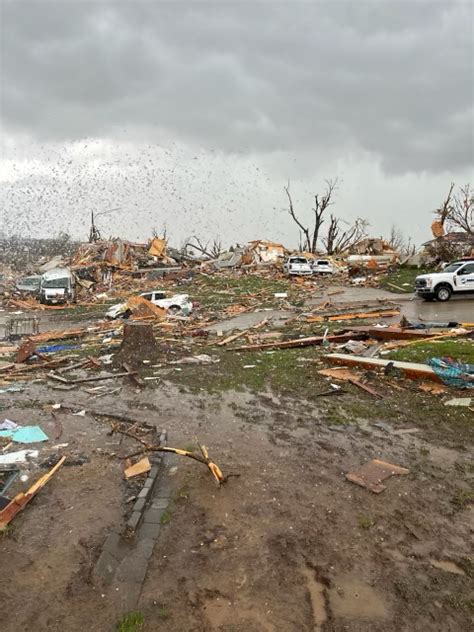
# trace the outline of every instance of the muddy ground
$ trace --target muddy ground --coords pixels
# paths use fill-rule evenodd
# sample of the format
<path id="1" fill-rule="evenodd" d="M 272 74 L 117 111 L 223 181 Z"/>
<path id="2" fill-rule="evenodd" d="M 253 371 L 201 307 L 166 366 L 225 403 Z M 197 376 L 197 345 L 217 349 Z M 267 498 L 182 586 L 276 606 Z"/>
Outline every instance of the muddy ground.
<path id="1" fill-rule="evenodd" d="M 472 411 L 442 404 L 459 390 L 444 396 L 420 392 L 415 384 L 397 378 L 372 377 L 370 384 L 385 396 L 379 401 L 351 385 L 344 385 L 344 394 L 318 397 L 329 385 L 316 371 L 323 366 L 320 349 L 312 348 L 259 356 L 221 354 L 219 364 L 158 369 L 159 379 L 140 391 L 128 382 L 115 394 L 98 398 L 80 388 L 70 391 L 54 389 L 50 382 L 27 383 L 24 392 L 0 394 L 1 417 L 41 425 L 51 439 L 40 447 L 39 463 L 53 454 L 65 453 L 70 461 L 15 520 L 11 528 L 0 539 L 0 601 L 3 605 L 1 629 L 5 632 L 115 630 L 124 616 L 119 597 L 95 583 L 93 569 L 105 538 L 111 530 L 124 527 L 136 488 L 123 480 L 123 456 L 134 444 L 109 433 L 111 424 L 92 413 L 119 414 L 167 428 L 171 445 L 187 448 L 198 438 L 230 479 L 218 489 L 204 465 L 178 457 L 165 473 L 174 494 L 148 569 L 137 608 L 141 627 L 122 626 L 123 632 L 166 630 L 170 632 L 343 632 L 411 632 L 468 630 L 473 624 L 474 605 L 472 539 L 474 528 L 472 438 Z M 375 457 L 410 469 L 407 475 L 390 478 L 379 496 L 346 480 L 345 473 Z M 46 470 L 33 465 L 25 470 L 31 481 Z M 52 415 L 50 405 L 60 401 L 64 407 Z M 86 409 L 85 417 L 71 414 Z"/>

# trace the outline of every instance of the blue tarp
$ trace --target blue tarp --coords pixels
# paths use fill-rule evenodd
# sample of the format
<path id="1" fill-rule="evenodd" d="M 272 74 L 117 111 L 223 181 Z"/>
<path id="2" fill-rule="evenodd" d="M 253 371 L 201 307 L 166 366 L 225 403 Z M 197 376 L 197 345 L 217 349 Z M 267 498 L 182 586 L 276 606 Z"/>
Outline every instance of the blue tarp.
<path id="1" fill-rule="evenodd" d="M 80 345 L 58 344 L 54 345 L 50 345 L 41 347 L 37 349 L 40 354 L 57 352 L 65 350 L 73 350 L 81 348 Z"/>
<path id="2" fill-rule="evenodd" d="M 49 439 L 48 437 L 39 426 L 25 426 L 16 429 L 4 430 L 0 430 L 0 436 L 10 438 L 17 443 L 24 443 L 24 444 L 41 442 L 46 441 Z"/>
<path id="3" fill-rule="evenodd" d="M 428 360 L 428 364 L 432 367 L 436 374 L 440 377 L 444 384 L 455 387 L 462 388 L 474 388 L 474 365 L 459 362 L 449 357 L 442 358 L 433 358 Z"/>

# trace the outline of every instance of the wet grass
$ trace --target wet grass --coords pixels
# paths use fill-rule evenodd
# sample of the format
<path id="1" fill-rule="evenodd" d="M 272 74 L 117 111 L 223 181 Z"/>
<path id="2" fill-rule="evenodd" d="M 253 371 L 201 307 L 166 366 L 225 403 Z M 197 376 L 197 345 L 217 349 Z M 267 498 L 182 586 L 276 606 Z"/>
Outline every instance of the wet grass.
<path id="1" fill-rule="evenodd" d="M 312 359 L 317 358 L 314 348 L 310 348 L 279 350 L 270 350 L 265 352 L 253 351 L 244 352 L 228 351 L 215 347 L 210 347 L 202 351 L 214 357 L 218 357 L 220 361 L 212 366 L 203 366 L 183 365 L 181 372 L 172 372 L 166 377 L 175 383 L 187 385 L 193 391 L 205 390 L 212 393 L 231 390 L 241 391 L 246 389 L 256 393 L 269 388 L 281 393 L 290 393 L 302 390 L 308 394 L 312 391 L 320 390 L 324 381 L 317 373 L 318 364 L 299 362 L 299 358 Z"/>
<path id="2" fill-rule="evenodd" d="M 255 296 L 259 303 L 258 307 L 273 306 L 277 307 L 280 299 L 275 299 L 273 295 L 278 292 L 292 292 L 296 297 L 298 288 L 293 288 L 288 280 L 284 279 L 280 280 L 269 279 L 255 275 L 249 275 L 237 277 L 231 277 L 216 275 L 211 277 L 201 277 L 190 286 L 189 291 L 193 300 L 208 308 L 216 310 L 222 310 L 234 304 L 245 304 L 252 300 Z"/>
<path id="3" fill-rule="evenodd" d="M 455 493 L 451 499 L 451 503 L 456 511 L 460 511 L 465 509 L 474 503 L 474 490 L 470 489 L 471 490 L 458 489 Z"/>
<path id="4" fill-rule="evenodd" d="M 144 618 L 143 614 L 139 611 L 134 611 L 127 613 L 117 625 L 117 632 L 137 632 L 143 628 L 144 622 Z"/>
<path id="5" fill-rule="evenodd" d="M 415 278 L 420 275 L 431 271 L 427 269 L 421 269 L 414 267 L 403 266 L 395 271 L 389 273 L 379 281 L 380 286 L 386 290 L 393 293 L 412 293 L 414 289 Z M 398 286 L 399 289 L 393 287 L 393 285 Z"/>
<path id="6" fill-rule="evenodd" d="M 386 358 L 405 361 L 426 363 L 428 359 L 436 357 L 443 357 L 448 356 L 465 363 L 474 364 L 474 342 L 472 339 L 460 338 L 454 339 L 422 342 L 392 351 L 388 356 L 383 356 Z"/>
<path id="7" fill-rule="evenodd" d="M 375 526 L 375 520 L 371 517 L 367 515 L 362 515 L 358 517 L 358 527 L 361 529 L 368 530 Z"/>
<path id="8" fill-rule="evenodd" d="M 171 521 L 172 517 L 172 513 L 170 510 L 166 509 L 161 516 L 160 520 L 160 524 L 165 525 L 169 523 Z"/>

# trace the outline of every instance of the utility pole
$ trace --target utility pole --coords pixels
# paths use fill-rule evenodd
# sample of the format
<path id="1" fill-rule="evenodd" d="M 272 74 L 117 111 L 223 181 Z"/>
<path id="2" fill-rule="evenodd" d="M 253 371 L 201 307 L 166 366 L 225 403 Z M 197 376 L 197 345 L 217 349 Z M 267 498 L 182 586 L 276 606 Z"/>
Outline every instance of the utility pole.
<path id="1" fill-rule="evenodd" d="M 101 235 L 99 230 L 95 222 L 96 218 L 116 211 L 121 210 L 122 207 L 117 207 L 109 210 L 100 212 L 95 214 L 93 210 L 91 212 L 91 223 L 89 235 L 89 243 L 95 243 L 101 239 Z"/>

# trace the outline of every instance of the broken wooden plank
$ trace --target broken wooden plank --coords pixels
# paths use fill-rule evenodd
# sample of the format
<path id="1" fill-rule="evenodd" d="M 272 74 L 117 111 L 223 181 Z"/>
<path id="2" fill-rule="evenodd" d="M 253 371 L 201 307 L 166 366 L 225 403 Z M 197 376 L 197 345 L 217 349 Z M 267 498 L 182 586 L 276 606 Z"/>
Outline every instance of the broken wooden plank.
<path id="1" fill-rule="evenodd" d="M 50 479 L 59 469 L 67 458 L 64 455 L 53 468 L 39 479 L 28 489 L 26 493 L 22 492 L 16 495 L 4 509 L 0 511 L 0 529 L 1 529 L 8 525 L 19 512 L 23 510 L 26 505 L 46 484 Z"/>
<path id="2" fill-rule="evenodd" d="M 397 326 L 383 327 L 377 327 L 365 325 L 359 325 L 351 327 L 352 332 L 364 332 L 371 338 L 384 341 L 399 340 L 421 340 L 428 339 L 435 335 L 431 330 L 427 329 L 422 330 L 416 329 L 408 329 Z"/>
<path id="3" fill-rule="evenodd" d="M 247 345 L 226 350 L 231 351 L 260 350 L 268 349 L 280 349 L 304 347 L 304 346 L 321 345 L 324 341 L 333 342 L 346 342 L 349 340 L 359 340 L 365 338 L 365 334 L 354 334 L 351 332 L 337 335 L 321 336 L 315 336 L 284 341 L 277 341 L 268 343 Z"/>
<path id="4" fill-rule="evenodd" d="M 306 319 L 306 322 L 311 323 L 315 322 L 334 321 L 359 319 L 380 318 L 387 318 L 397 316 L 400 314 L 400 310 L 396 309 L 397 310 L 382 310 L 371 312 L 357 312 L 336 314 L 324 316 L 323 315 L 311 316 Z"/>
<path id="5" fill-rule="evenodd" d="M 440 334 L 432 335 L 425 340 L 429 342 L 442 339 L 460 337 L 468 334 L 469 332 L 466 330 L 456 330 L 458 331 L 445 332 Z M 388 350 L 413 345 L 424 341 L 419 339 L 417 340 L 405 340 L 394 342 L 384 344 L 384 349 Z"/>
<path id="6" fill-rule="evenodd" d="M 256 330 L 263 327 L 269 322 L 270 318 L 267 317 L 255 325 L 249 328 L 232 335 L 228 337 L 221 341 L 217 342 L 217 346 L 223 346 L 239 338 L 244 336 L 252 331 Z"/>
<path id="7" fill-rule="evenodd" d="M 151 470 L 151 465 L 148 457 L 141 458 L 141 460 L 127 468 L 124 471 L 125 478 L 128 479 L 138 475 L 146 473 Z"/>
<path id="8" fill-rule="evenodd" d="M 364 487 L 377 494 L 382 492 L 387 488 L 381 482 L 393 475 L 402 475 L 410 473 L 408 469 L 379 460 L 373 459 L 355 470 L 346 474 L 346 479 L 360 486 Z"/>
<path id="9" fill-rule="evenodd" d="M 144 387 L 145 383 L 143 379 L 138 375 L 137 371 L 133 371 L 133 370 L 130 366 L 130 365 L 125 362 L 122 363 L 122 368 L 128 373 L 131 379 L 136 385 L 140 387 Z"/>
<path id="10" fill-rule="evenodd" d="M 132 372 L 125 372 L 103 376 L 96 376 L 71 380 L 67 380 L 67 379 L 52 373 L 48 373 L 47 377 L 61 382 L 65 384 L 77 384 L 89 382 L 99 381 L 118 378 L 123 377 L 130 377 L 138 372 L 134 371 Z"/>
<path id="11" fill-rule="evenodd" d="M 398 361 L 394 361 L 377 358 L 370 358 L 346 354 L 332 353 L 324 356 L 329 362 L 345 366 L 352 366 L 369 369 L 384 369 L 389 365 L 393 365 L 394 368 L 401 370 L 405 377 L 412 379 L 425 379 L 437 382 L 441 382 L 441 380 L 430 366 L 424 364 Z"/>
<path id="12" fill-rule="evenodd" d="M 336 368 L 337 369 L 323 369 L 317 372 L 324 376 L 348 382 L 360 388 L 368 393 L 374 397 L 378 399 L 383 399 L 383 395 L 378 392 L 367 385 L 361 382 L 360 377 L 349 370 L 344 368 L 340 369 Z"/>

